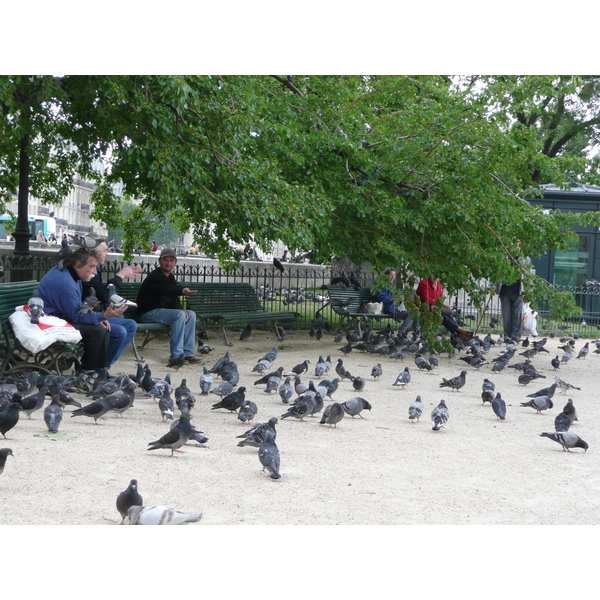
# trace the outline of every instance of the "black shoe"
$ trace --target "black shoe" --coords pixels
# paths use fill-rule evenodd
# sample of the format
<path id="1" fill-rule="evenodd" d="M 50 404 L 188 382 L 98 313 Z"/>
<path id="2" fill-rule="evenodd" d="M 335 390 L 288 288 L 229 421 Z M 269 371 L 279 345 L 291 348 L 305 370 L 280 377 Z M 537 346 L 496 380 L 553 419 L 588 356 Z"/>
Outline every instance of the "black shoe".
<path id="1" fill-rule="evenodd" d="M 195 356 L 188 356 L 190 357 L 185 357 L 185 361 L 190 364 L 196 364 L 202 362 L 202 359 L 199 358 Z"/>

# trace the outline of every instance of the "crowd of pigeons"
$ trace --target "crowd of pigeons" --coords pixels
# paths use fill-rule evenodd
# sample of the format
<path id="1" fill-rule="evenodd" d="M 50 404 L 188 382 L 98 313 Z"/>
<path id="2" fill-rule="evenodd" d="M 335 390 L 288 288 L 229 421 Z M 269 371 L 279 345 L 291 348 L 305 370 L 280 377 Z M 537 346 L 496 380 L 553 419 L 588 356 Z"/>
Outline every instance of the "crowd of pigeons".
<path id="1" fill-rule="evenodd" d="M 367 380 L 379 381 L 392 367 L 398 372 L 390 382 L 390 386 L 407 389 L 412 380 L 411 370 L 433 372 L 439 365 L 439 354 L 430 350 L 422 337 L 401 335 L 389 325 L 380 331 L 364 328 L 361 335 L 351 328 L 334 332 L 323 321 L 311 330 L 310 337 L 320 340 L 324 331 L 332 335 L 335 343 L 343 343 L 336 358 L 320 355 L 312 362 L 308 359 L 290 368 L 278 365 L 279 348 L 275 346 L 258 359 L 248 376 L 256 377 L 253 382 L 240 385 L 240 371 L 228 351 L 210 367 L 204 366 L 199 377 L 200 396 L 217 396 L 210 409 L 230 411 L 250 427 L 238 439 L 237 447 L 255 447 L 262 470 L 273 480 L 281 479 L 280 458 L 277 442 L 277 423 L 286 419 L 305 421 L 312 418 L 334 430 L 345 417 L 363 419 L 362 412 L 372 410 L 373 406 L 364 396 Z M 96 424 L 112 412 L 118 418 L 133 406 L 136 396 L 154 400 L 163 422 L 169 427 L 161 437 L 148 443 L 147 451 L 167 450 L 173 457 L 187 443 L 207 444 L 209 437 L 193 423 L 194 408 L 198 400 L 188 386 L 185 377 L 176 387 L 169 372 L 164 379 L 154 377 L 148 364 L 138 363 L 136 373 L 114 377 L 104 371 L 95 380 L 93 389 L 85 394 L 87 402 L 83 404 L 73 396 L 82 393 L 78 376 L 42 375 L 34 370 L 23 378 L 6 376 L 0 384 L 0 432 L 4 436 L 17 427 L 21 418 L 31 419 L 35 411 L 42 411 L 49 435 L 58 435 L 64 416 L 89 418 Z M 506 403 L 493 380 L 499 372 L 514 370 L 519 384 L 526 386 L 546 377 L 535 365 L 543 356 L 555 373 L 554 382 L 526 396 L 520 406 L 541 413 L 553 409 L 557 390 L 565 394 L 581 389 L 558 376 L 571 359 L 586 359 L 592 345 L 597 346 L 593 353 L 600 354 L 600 340 L 586 341 L 580 348 L 575 337 L 560 337 L 562 355 L 550 356 L 546 348 L 547 338 L 530 342 L 528 337 L 522 342 L 499 336 L 495 339 L 489 334 L 464 342 L 454 335 L 449 337 L 451 346 L 450 357 L 457 357 L 464 365 L 459 374 L 449 379 L 441 378 L 439 389 L 459 393 L 472 373 L 487 373 L 482 382 L 481 399 L 501 421 L 508 419 Z M 180 524 L 199 521 L 202 513 L 184 513 L 166 506 L 144 507 L 134 479 L 129 487 L 118 495 L 117 508 L 124 524 L 126 518 L 132 524 Z M 554 430 L 539 434 L 561 445 L 566 452 L 580 447 L 586 452 L 589 444 L 569 429 L 578 418 L 573 399 L 569 397 L 554 422 Z M 249 389 L 280 398 L 282 407 L 281 414 L 255 424 L 259 406 L 250 397 Z M 351 351 L 375 355 L 370 374 L 352 374 L 344 363 Z M 451 402 L 443 398 L 431 413 L 432 430 L 438 432 L 450 422 Z M 408 406 L 408 420 L 419 423 L 425 409 L 421 397 L 417 396 Z M 355 395 L 343 402 L 337 402 L 336 391 L 342 381 L 350 382 Z M 3 447 L 0 451 L 0 474 L 13 450 Z M 491 359 L 490 349 L 495 346 L 501 350 Z M 399 371 L 397 360 L 409 362 Z"/>

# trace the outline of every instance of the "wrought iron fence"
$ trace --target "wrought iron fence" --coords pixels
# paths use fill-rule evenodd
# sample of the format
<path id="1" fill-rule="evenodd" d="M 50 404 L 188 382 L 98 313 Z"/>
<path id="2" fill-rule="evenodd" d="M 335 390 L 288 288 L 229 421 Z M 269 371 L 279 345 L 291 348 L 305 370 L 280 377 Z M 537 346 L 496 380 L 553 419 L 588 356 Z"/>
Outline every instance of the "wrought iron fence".
<path id="1" fill-rule="evenodd" d="M 334 325 L 338 319 L 327 305 L 327 293 L 325 286 L 340 272 L 320 265 L 287 263 L 283 274 L 270 263 L 242 262 L 238 268 L 228 271 L 215 264 L 209 264 L 199 259 L 180 261 L 173 272 L 177 280 L 183 282 L 240 282 L 249 283 L 254 287 L 266 310 L 293 310 L 301 315 L 294 327 L 302 329 L 310 327 L 316 316 L 321 316 Z M 596 285 L 561 288 L 574 294 L 577 304 L 583 309 L 583 315 L 560 322 L 551 320 L 543 306 L 534 308 L 538 313 L 538 333 L 543 334 L 552 331 L 576 332 L 581 335 L 592 336 L 600 329 L 600 283 Z M 469 328 L 500 333 L 502 328 L 500 302 L 497 295 L 491 295 L 483 308 L 474 307 L 467 292 L 463 291 L 448 299 L 457 314 L 459 322 Z M 0 264 L 4 269 L 4 281 L 40 280 L 56 264 L 53 255 L 37 255 L 22 257 L 7 254 L 0 257 Z M 129 264 L 141 266 L 143 278 L 157 267 L 154 257 L 149 260 L 128 262 L 120 260 L 106 260 L 103 266 L 104 277 L 109 279 Z M 356 274 L 362 286 L 373 286 L 376 276 L 375 272 L 364 272 Z"/>

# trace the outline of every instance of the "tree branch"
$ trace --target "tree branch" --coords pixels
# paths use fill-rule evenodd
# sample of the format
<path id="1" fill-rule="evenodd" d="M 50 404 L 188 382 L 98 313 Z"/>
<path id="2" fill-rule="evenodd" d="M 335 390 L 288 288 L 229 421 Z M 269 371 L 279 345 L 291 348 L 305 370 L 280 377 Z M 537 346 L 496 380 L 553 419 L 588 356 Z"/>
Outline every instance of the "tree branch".
<path id="1" fill-rule="evenodd" d="M 294 93 L 298 95 L 303 96 L 304 94 L 286 78 L 276 75 L 271 75 L 271 76 Z"/>

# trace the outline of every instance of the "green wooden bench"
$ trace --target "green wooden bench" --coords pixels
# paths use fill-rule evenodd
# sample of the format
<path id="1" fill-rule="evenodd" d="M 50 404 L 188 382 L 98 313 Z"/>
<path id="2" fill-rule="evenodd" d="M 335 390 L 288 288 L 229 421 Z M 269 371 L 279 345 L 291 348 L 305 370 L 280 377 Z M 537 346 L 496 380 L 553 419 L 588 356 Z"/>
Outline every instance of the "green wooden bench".
<path id="1" fill-rule="evenodd" d="M 82 343 L 72 344 L 61 342 L 56 342 L 47 348 L 34 355 L 22 345 L 15 336 L 9 321 L 9 317 L 18 305 L 26 305 L 39 284 L 36 280 L 32 281 L 0 283 L 0 377 L 8 374 L 21 377 L 34 370 L 39 371 L 44 374 L 61 374 L 76 363 L 73 359 L 79 360 L 83 347 Z"/>
<path id="2" fill-rule="evenodd" d="M 197 314 L 197 328 L 204 328 L 209 321 L 215 330 L 220 332 L 226 344 L 231 345 L 227 335 L 227 326 L 236 324 L 259 323 L 273 323 L 278 339 L 282 339 L 276 323 L 296 320 L 300 313 L 289 311 L 283 311 L 271 312 L 264 309 L 253 287 L 247 283 L 228 283 L 180 282 L 183 286 L 198 291 L 193 295 L 180 298 L 185 302 L 185 306 Z M 140 323 L 133 310 L 129 309 L 124 315 L 129 318 L 134 318 L 138 323 L 138 331 L 145 333 L 142 349 L 158 331 L 170 328 L 160 323 Z M 125 298 L 135 301 L 142 282 L 123 282 L 119 287 L 118 293 Z M 135 348 L 134 353 L 138 354 Z"/>
<path id="3" fill-rule="evenodd" d="M 359 335 L 362 335 L 361 328 L 361 322 L 379 321 L 389 319 L 394 319 L 393 315 L 387 314 L 371 314 L 366 312 L 366 304 L 377 301 L 370 287 L 362 287 L 358 290 L 353 287 L 346 287 L 338 285 L 326 285 L 329 296 L 329 303 L 334 313 L 340 316 L 340 321 L 343 326 L 345 319 L 358 329 Z"/>

